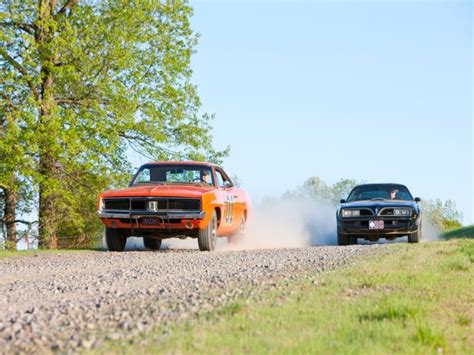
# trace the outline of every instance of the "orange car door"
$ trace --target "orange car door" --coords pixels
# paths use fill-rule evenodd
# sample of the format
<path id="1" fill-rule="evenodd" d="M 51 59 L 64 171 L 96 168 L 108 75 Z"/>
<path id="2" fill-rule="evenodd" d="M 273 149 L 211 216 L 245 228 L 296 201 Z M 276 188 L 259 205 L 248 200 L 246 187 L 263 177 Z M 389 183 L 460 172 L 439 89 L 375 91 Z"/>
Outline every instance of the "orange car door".
<path id="1" fill-rule="evenodd" d="M 217 182 L 218 180 L 219 189 L 223 203 L 223 207 L 221 219 L 220 231 L 223 233 L 232 233 L 235 229 L 237 225 L 237 216 L 235 208 L 235 200 L 237 196 L 235 192 L 235 189 L 232 185 L 230 180 L 222 170 L 216 168 Z"/>

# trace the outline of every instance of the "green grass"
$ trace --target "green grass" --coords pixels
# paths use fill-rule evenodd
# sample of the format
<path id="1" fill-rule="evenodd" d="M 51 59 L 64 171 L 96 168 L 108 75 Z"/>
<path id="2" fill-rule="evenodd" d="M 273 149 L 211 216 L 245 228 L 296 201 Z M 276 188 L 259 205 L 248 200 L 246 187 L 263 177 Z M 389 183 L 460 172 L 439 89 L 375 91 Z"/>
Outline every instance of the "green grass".
<path id="1" fill-rule="evenodd" d="M 295 281 L 282 280 L 275 289 L 260 294 L 259 300 L 241 298 L 215 312 L 202 314 L 199 318 L 180 323 L 168 329 L 161 327 L 143 336 L 119 343 L 107 343 L 97 352 L 104 353 L 167 353 L 234 354 L 249 353 L 256 354 L 279 353 L 379 354 L 396 353 L 471 353 L 474 348 L 474 268 L 473 264 L 474 240 L 463 239 L 413 245 L 405 244 L 391 245 L 393 253 L 361 261 L 356 265 L 322 274 L 307 275 Z"/>
<path id="2" fill-rule="evenodd" d="M 469 226 L 463 227 L 446 232 L 442 236 L 447 239 L 458 238 L 474 238 L 474 225 Z"/>

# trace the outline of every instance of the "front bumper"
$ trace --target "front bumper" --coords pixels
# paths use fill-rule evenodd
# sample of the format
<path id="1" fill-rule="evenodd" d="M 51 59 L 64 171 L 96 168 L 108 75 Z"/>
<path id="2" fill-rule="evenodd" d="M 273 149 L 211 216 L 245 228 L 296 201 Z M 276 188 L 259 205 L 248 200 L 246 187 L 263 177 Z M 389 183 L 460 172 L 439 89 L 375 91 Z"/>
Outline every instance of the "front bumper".
<path id="1" fill-rule="evenodd" d="M 201 229 L 203 221 L 207 214 L 203 211 L 162 211 L 158 212 L 152 211 L 98 211 L 98 214 L 103 224 L 110 228 L 114 228 L 132 230 L 141 230 L 145 231 L 160 230 L 177 231 L 187 230 L 188 231 Z"/>
<path id="2" fill-rule="evenodd" d="M 380 235 L 403 236 L 409 234 L 416 233 L 418 230 L 418 219 L 406 218 L 362 218 L 339 218 L 337 222 L 339 234 L 352 235 L 373 236 Z M 384 229 L 369 229 L 369 221 L 374 220 L 384 220 Z"/>
<path id="3" fill-rule="evenodd" d="M 205 211 L 193 212 L 175 212 L 171 211 L 161 212 L 143 211 L 137 212 L 139 211 L 130 212 L 98 211 L 99 218 L 104 219 L 138 219 L 142 218 L 151 217 L 163 219 L 167 220 L 174 219 L 197 220 L 201 220 L 205 218 Z"/>

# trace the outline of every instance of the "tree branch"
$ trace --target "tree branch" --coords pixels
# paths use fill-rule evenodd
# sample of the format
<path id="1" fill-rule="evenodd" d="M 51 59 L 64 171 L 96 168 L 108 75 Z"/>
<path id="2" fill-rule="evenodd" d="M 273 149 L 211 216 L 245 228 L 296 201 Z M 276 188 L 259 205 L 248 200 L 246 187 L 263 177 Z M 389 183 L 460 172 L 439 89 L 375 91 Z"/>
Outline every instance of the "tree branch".
<path id="1" fill-rule="evenodd" d="M 39 94 L 36 88 L 31 80 L 27 79 L 28 75 L 28 73 L 26 69 L 14 59 L 10 56 L 4 48 L 0 47 L 0 56 L 1 56 L 21 74 L 25 79 L 36 100 L 39 100 Z"/>
<path id="2" fill-rule="evenodd" d="M 66 12 L 68 8 L 71 9 L 72 9 L 73 6 L 77 5 L 78 1 L 79 0 L 68 0 L 63 6 L 54 16 L 54 17 L 56 20 L 60 17 Z"/>
<path id="3" fill-rule="evenodd" d="M 0 22 L 0 27 L 12 27 L 20 29 L 29 34 L 33 36 L 35 31 L 35 29 L 34 25 L 26 23 L 14 22 Z"/>
<path id="4" fill-rule="evenodd" d="M 0 223 L 7 224 L 21 223 L 27 225 L 32 226 L 30 225 L 36 224 L 39 222 L 37 221 L 30 222 L 28 221 L 22 220 L 18 220 L 10 221 L 8 222 L 3 219 L 0 219 Z"/>

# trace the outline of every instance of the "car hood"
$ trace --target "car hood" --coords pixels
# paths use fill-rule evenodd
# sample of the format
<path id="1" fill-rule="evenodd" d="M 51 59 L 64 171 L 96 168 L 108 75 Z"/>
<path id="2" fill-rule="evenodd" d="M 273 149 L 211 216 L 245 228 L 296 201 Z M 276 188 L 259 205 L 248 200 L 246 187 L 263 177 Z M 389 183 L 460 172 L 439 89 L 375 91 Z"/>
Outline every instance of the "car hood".
<path id="1" fill-rule="evenodd" d="M 154 196 L 158 197 L 162 196 L 167 197 L 199 197 L 203 194 L 214 189 L 214 187 L 210 186 L 177 185 L 142 185 L 121 189 L 106 190 L 101 196 L 102 198 L 113 197 L 123 197 Z"/>
<path id="2" fill-rule="evenodd" d="M 381 201 L 377 200 L 376 201 L 368 200 L 363 201 L 358 201 L 342 203 L 339 208 L 371 208 L 394 207 L 410 207 L 415 208 L 417 205 L 415 201 L 390 200 L 385 200 Z"/>

